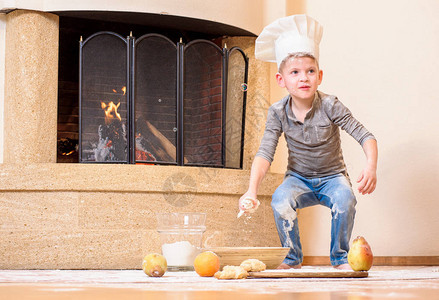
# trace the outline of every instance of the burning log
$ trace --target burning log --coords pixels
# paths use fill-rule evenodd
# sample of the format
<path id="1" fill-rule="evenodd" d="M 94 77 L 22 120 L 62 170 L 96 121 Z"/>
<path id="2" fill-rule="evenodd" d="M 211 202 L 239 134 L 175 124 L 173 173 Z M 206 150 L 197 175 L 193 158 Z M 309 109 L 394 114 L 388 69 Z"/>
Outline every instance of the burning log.
<path id="1" fill-rule="evenodd" d="M 93 150 L 95 157 L 96 162 L 105 162 L 112 161 L 117 162 L 126 161 L 127 157 L 127 147 L 126 128 L 124 123 L 119 122 L 115 121 L 107 125 L 99 125 L 98 130 L 99 142 Z"/>
<path id="2" fill-rule="evenodd" d="M 136 124 L 136 159 L 146 161 L 163 161 L 167 162 L 176 161 L 176 148 L 159 130 L 143 117 L 142 116 L 137 119 Z M 140 159 L 145 158 L 147 159 Z"/>
<path id="3" fill-rule="evenodd" d="M 117 112 L 120 105 L 120 101 L 116 104 L 112 101 L 107 104 L 101 100 L 101 107 L 104 111 L 105 115 L 105 125 L 99 125 L 98 130 L 98 142 L 93 150 L 96 162 L 106 162 L 110 161 L 119 162 L 127 161 L 127 143 L 126 126 L 122 121 L 121 114 Z M 126 87 L 121 88 L 124 96 L 126 92 Z M 117 94 L 117 91 L 113 88 L 113 92 Z"/>

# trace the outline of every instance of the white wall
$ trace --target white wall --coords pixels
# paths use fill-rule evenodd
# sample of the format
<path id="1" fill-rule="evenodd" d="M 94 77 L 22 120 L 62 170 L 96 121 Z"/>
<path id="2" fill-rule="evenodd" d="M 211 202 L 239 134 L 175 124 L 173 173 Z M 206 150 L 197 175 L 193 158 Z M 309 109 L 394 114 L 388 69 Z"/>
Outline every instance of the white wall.
<path id="1" fill-rule="evenodd" d="M 376 191 L 371 195 L 357 195 L 357 214 L 353 237 L 363 235 L 370 243 L 375 255 L 386 256 L 439 256 L 439 227 L 437 186 L 439 182 L 439 74 L 438 70 L 439 36 L 439 0 L 404 1 L 398 0 L 377 0 L 363 1 L 341 0 L 304 0 L 307 14 L 317 19 L 325 27 L 321 46 L 320 63 L 324 73 L 323 82 L 320 89 L 325 92 L 335 94 L 378 139 L 379 151 L 378 184 Z M 328 208 L 314 207 L 300 211 L 302 241 L 306 255 L 328 255 L 330 214 Z M 365 159 L 362 149 L 352 138 L 343 132 L 342 140 L 345 159 L 355 189 L 357 188 L 356 179 L 364 165 Z M 271 171 L 284 172 L 286 160 L 286 150 L 281 144 Z M 272 95 L 283 93 L 273 86 Z M 301 11 L 288 11 L 289 15 Z"/>

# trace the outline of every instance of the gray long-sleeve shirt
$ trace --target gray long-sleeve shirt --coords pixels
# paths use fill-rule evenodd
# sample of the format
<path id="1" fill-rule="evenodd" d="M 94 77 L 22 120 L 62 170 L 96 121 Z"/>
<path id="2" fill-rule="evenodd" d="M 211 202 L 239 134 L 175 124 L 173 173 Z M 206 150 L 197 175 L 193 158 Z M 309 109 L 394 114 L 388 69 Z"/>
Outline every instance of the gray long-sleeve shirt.
<path id="1" fill-rule="evenodd" d="M 271 163 L 273 159 L 280 135 L 284 132 L 289 154 L 287 169 L 298 173 L 306 177 L 321 177 L 341 173 L 347 174 L 346 168 L 342 153 L 339 127 L 346 131 L 361 145 L 367 140 L 375 138 L 361 123 L 354 118 L 349 110 L 334 96 L 317 91 L 311 109 L 307 114 L 303 123 L 296 118 L 291 108 L 291 99 L 289 95 L 269 107 L 265 130 L 260 147 L 256 155 L 264 158 Z"/>

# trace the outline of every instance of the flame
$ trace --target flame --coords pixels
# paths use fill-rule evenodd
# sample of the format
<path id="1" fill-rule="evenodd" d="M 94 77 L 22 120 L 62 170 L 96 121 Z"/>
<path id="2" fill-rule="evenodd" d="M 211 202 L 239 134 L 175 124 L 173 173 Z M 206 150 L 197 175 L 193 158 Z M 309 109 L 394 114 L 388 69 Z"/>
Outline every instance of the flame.
<path id="1" fill-rule="evenodd" d="M 126 86 L 125 86 L 121 88 L 121 90 L 123 93 L 124 96 L 126 93 Z M 112 89 L 113 93 L 117 93 L 117 90 L 116 89 Z"/>
<path id="2" fill-rule="evenodd" d="M 74 150 L 69 151 L 71 152 L 66 153 L 62 153 L 62 155 L 67 156 L 68 156 L 74 153 L 76 151 Z"/>
<path id="3" fill-rule="evenodd" d="M 105 113 L 105 122 L 107 125 L 111 123 L 114 118 L 116 118 L 120 120 L 121 122 L 121 117 L 119 113 L 117 111 L 120 105 L 120 101 L 117 105 L 112 102 L 108 103 L 108 105 L 101 101 L 101 106 Z"/>
<path id="4" fill-rule="evenodd" d="M 118 109 L 120 105 L 120 101 L 116 104 L 112 101 L 107 104 L 105 102 L 101 101 L 101 108 L 104 110 L 105 114 L 105 121 L 106 125 L 109 125 L 113 120 L 115 118 L 119 119 L 119 121 L 121 121 L 121 117 L 117 110 L 119 110 Z M 124 96 L 126 93 L 126 86 L 122 86 L 121 90 Z M 117 90 L 116 89 L 112 89 L 113 93 L 117 94 Z"/>

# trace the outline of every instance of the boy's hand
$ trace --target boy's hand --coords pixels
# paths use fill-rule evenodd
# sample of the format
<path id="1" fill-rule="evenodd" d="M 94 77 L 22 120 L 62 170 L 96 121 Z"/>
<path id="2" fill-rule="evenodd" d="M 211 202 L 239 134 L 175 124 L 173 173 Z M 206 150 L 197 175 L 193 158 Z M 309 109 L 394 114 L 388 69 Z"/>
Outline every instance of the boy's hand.
<path id="1" fill-rule="evenodd" d="M 248 215 L 256 211 L 260 204 L 260 201 L 256 199 L 256 195 L 255 193 L 247 192 L 239 199 L 239 212 L 237 216 L 237 218 L 239 218 L 244 214 Z M 255 195 L 254 197 L 249 195 Z"/>
<path id="2" fill-rule="evenodd" d="M 357 180 L 357 183 L 359 183 L 358 190 L 363 195 L 372 193 L 375 190 L 377 181 L 376 170 L 375 168 L 367 167 L 362 170 L 362 171 L 360 175 Z"/>
<path id="3" fill-rule="evenodd" d="M 358 191 L 362 194 L 368 194 L 372 193 L 375 189 L 377 180 L 376 172 L 377 166 L 377 160 L 378 154 L 377 143 L 375 139 L 368 139 L 363 144 L 363 149 L 367 158 L 367 162 L 366 166 L 362 171 L 360 175 L 357 180 L 357 183 L 359 183 Z"/>
<path id="4" fill-rule="evenodd" d="M 246 209 L 243 205 L 243 200 L 247 198 L 254 199 L 257 199 L 257 197 L 256 193 L 253 193 L 249 191 L 247 191 L 239 200 L 238 205 L 240 210 L 245 211 Z M 253 200 L 255 201 L 257 200 Z"/>

